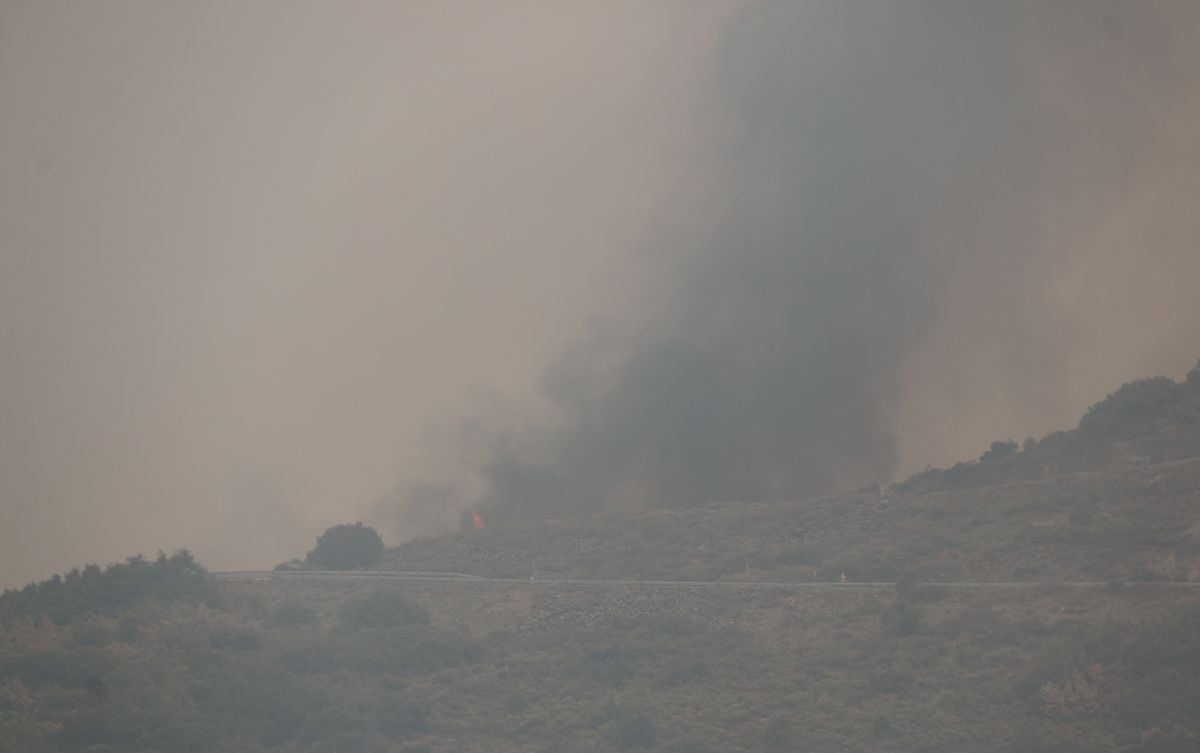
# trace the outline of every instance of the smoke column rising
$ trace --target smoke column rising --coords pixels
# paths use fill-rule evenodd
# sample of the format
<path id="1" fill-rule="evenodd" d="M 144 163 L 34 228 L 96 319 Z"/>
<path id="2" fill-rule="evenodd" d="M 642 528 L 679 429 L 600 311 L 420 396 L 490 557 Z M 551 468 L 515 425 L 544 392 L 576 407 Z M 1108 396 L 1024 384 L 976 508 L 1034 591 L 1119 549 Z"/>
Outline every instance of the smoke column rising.
<path id="1" fill-rule="evenodd" d="M 669 505 L 806 496 L 896 477 L 905 445 L 925 450 L 909 464 L 972 456 L 1000 431 L 1044 432 L 1048 414 L 1066 422 L 1116 384 L 1112 373 L 1077 375 L 1113 350 L 1130 354 L 1133 343 L 1105 341 L 1098 352 L 1085 351 L 1088 334 L 1112 326 L 1106 315 L 1079 318 L 1088 290 L 1064 301 L 1061 282 L 1109 252 L 1119 264 L 1160 267 L 1156 278 L 1198 270 L 1193 217 L 1164 211 L 1130 232 L 1141 246 L 1113 252 L 1095 230 L 1163 179 L 1150 165 L 1165 149 L 1198 168 L 1192 143 L 1162 144 L 1160 134 L 1183 117 L 1195 127 L 1197 10 L 1184 5 L 1065 3 L 968 4 L 942 2 L 808 3 L 759 2 L 747 5 L 729 25 L 716 57 L 716 120 L 729 126 L 718 142 L 722 168 L 702 206 L 687 207 L 676 238 L 657 239 L 673 249 L 671 275 L 656 293 L 659 304 L 649 322 L 627 341 L 625 359 L 600 382 L 577 377 L 604 372 L 605 348 L 577 348 L 553 370 L 546 393 L 562 423 L 541 436 L 503 438 L 486 468 L 491 506 L 525 513 L 612 504 Z M 1172 310 L 1200 325 L 1195 297 L 1171 284 L 1179 296 Z M 1149 331 L 1175 327 L 1121 307 Z M 1171 242 L 1148 232 L 1159 222 L 1181 229 Z M 1184 369 L 1192 353 L 1183 337 L 1171 366 Z M 1146 358 L 1129 360 L 1129 377 L 1153 368 Z"/>

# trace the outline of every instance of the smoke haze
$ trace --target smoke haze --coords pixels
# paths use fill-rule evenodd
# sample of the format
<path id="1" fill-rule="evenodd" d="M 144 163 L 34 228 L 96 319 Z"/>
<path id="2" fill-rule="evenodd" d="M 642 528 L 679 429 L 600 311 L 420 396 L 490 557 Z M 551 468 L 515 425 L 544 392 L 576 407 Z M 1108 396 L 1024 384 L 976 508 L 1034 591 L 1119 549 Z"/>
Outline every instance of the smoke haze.
<path id="1" fill-rule="evenodd" d="M 1176 325 L 1145 320 L 1142 307 L 1165 280 L 1149 284 L 1130 307 L 1116 278 L 1097 311 L 1096 292 L 1072 278 L 1095 274 L 1098 260 L 1155 277 L 1173 268 L 1190 275 L 1198 271 L 1192 219 L 1166 211 L 1124 230 L 1129 248 L 1117 249 L 1096 230 L 1132 208 L 1156 182 L 1178 178 L 1150 167 L 1180 117 L 1195 119 L 1195 60 L 1170 30 L 1195 30 L 1196 12 L 1179 6 L 1154 12 L 1126 5 L 1015 3 L 982 7 L 927 3 L 751 3 L 731 22 L 716 53 L 715 106 L 729 129 L 718 142 L 723 165 L 704 210 L 684 213 L 674 276 L 661 287 L 651 322 L 607 383 L 547 390 L 564 420 L 529 451 L 508 438 L 487 468 L 493 505 L 537 511 L 610 503 L 672 505 L 806 496 L 892 478 L 903 465 L 972 455 L 999 431 L 1021 436 L 1071 422 L 1083 405 L 1119 382 L 1111 369 L 1100 380 L 1090 369 L 1116 349 L 1126 365 L 1154 362 L 1129 350 L 1139 338 L 1127 329 L 1126 343 L 1095 335 L 1134 322 L 1156 339 Z M 1197 307 L 1179 287 L 1170 307 L 1196 324 Z M 1178 370 L 1192 354 L 1184 334 L 1175 347 Z M 590 375 L 598 370 L 575 362 L 559 370 Z M 1164 244 L 1160 222 L 1182 229 Z M 1170 147 L 1179 156 L 1191 152 L 1185 137 Z M 1119 307 L 1124 321 L 1106 321 Z"/>
<path id="2" fill-rule="evenodd" d="M 389 542 L 449 525 L 474 504 L 505 512 L 789 497 L 844 488 L 977 454 L 992 440 L 1069 426 L 1086 405 L 1131 377 L 1183 373 L 1197 358 L 1200 199 L 1200 10 L 1193 2 L 751 3 L 356 3 L 351 11 L 323 3 L 5 3 L 0 10 L 0 581 L 9 586 L 76 564 L 186 545 L 213 568 L 261 567 L 304 552 L 324 525 L 361 518 L 380 523 Z"/>

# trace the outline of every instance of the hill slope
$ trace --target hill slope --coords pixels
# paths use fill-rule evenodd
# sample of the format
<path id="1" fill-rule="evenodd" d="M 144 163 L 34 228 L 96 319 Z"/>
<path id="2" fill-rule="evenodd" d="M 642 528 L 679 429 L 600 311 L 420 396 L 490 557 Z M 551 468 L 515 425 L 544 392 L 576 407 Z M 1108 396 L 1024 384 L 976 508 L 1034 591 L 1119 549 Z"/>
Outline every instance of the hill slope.
<path id="1" fill-rule="evenodd" d="M 539 570 L 576 578 L 626 578 L 835 580 L 844 572 L 851 580 L 894 580 L 905 574 L 924 580 L 1186 580 L 1200 577 L 1200 370 L 1193 370 L 1182 384 L 1161 377 L 1128 384 L 1087 411 L 1078 428 L 1026 443 L 1024 450 L 1000 441 L 979 459 L 944 470 L 932 468 L 886 490 L 873 489 L 824 498 L 764 504 L 728 504 L 699 508 L 512 522 L 404 544 L 388 552 L 382 569 L 458 571 L 479 575 L 528 577 Z"/>
<path id="2" fill-rule="evenodd" d="M 480 751 L 731 753 L 758 751 L 1038 753 L 1042 751 L 1177 753 L 1197 750 L 1200 728 L 1200 589 L 1177 581 L 1197 579 L 1200 484 L 1195 381 L 1146 388 L 1156 397 L 1135 410 L 1112 411 L 1144 388 L 1123 389 L 1088 415 L 1115 416 L 1019 449 L 1004 447 L 959 470 L 929 472 L 889 489 L 769 505 L 737 505 L 501 525 L 403 545 L 387 553 L 391 567 L 527 577 L 534 568 L 576 577 L 787 580 L 901 580 L 896 589 L 673 589 L 630 585 L 595 590 L 547 581 L 421 583 L 286 578 L 246 582 L 214 582 L 185 554 L 85 570 L 0 597 L 0 753 L 401 753 Z M 1037 585 L 1014 589 L 949 589 L 918 585 L 914 580 L 1114 580 L 1107 588 Z"/>

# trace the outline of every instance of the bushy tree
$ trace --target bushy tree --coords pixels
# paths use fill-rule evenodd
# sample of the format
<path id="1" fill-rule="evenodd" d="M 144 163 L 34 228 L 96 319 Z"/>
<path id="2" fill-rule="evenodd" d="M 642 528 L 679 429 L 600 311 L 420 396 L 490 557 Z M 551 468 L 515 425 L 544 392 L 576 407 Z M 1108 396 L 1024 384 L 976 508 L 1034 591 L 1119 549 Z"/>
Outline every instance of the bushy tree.
<path id="1" fill-rule="evenodd" d="M 305 563 L 319 569 L 338 570 L 348 570 L 368 567 L 378 562 L 382 557 L 384 546 L 382 539 L 375 529 L 357 522 L 352 525 L 346 524 L 334 526 L 328 529 L 317 539 L 316 546 L 306 556 Z"/>
<path id="2" fill-rule="evenodd" d="M 1017 443 L 1011 440 L 1005 440 L 1001 441 L 993 441 L 988 451 L 987 449 L 979 458 L 980 462 L 987 462 L 1001 459 L 1014 453 L 1018 447 Z"/>

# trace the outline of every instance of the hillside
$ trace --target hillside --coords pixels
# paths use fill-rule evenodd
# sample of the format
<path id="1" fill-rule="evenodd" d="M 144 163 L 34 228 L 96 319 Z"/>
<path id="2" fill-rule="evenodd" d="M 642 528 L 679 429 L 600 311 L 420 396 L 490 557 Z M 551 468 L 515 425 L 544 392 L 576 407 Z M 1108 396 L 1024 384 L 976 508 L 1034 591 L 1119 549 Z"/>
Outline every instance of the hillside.
<path id="1" fill-rule="evenodd" d="M 1016 449 L 1005 445 L 956 470 L 926 472 L 894 486 L 811 500 L 513 522 L 404 544 L 386 552 L 386 567 L 521 578 L 521 583 L 376 581 L 290 578 L 218 582 L 184 554 L 75 572 L 0 597 L 0 753 L 324 753 L 579 752 L 748 753 L 752 751 L 1042 753 L 1191 753 L 1200 742 L 1200 527 L 1200 373 L 1183 383 L 1155 380 L 1124 387 L 1091 410 L 1077 428 Z M 535 571 L 576 578 L 804 581 L 900 581 L 896 588 L 684 589 L 627 585 L 598 589 L 527 578 Z M 1000 589 L 944 588 L 919 581 L 1020 581 L 1037 585 Z M 1055 585 L 1063 581 L 1106 581 L 1104 588 Z"/>
<path id="2" fill-rule="evenodd" d="M 908 575 L 927 581 L 1190 580 L 1200 575 L 1200 459 L 1188 459 L 1142 468 L 1089 472 L 1035 481 L 1017 481 L 963 490 L 918 493 L 871 492 L 776 504 L 735 505 L 511 525 L 410 542 L 388 552 L 384 569 L 454 571 L 499 577 L 528 577 L 537 570 L 575 578 L 835 580 L 844 572 L 850 580 L 881 581 Z"/>
<path id="3" fill-rule="evenodd" d="M 906 575 L 922 580 L 1036 581 L 1189 580 L 1200 578 L 1200 372 L 1197 368 L 1181 384 L 1162 377 L 1129 383 L 1089 409 L 1077 428 L 1026 442 L 1023 448 L 999 441 L 978 460 L 926 471 L 887 489 L 864 490 L 830 497 L 763 504 L 725 504 L 700 508 L 559 518 L 500 524 L 441 537 L 408 542 L 388 551 L 382 569 L 457 571 L 479 575 L 523 577 L 542 571 L 577 578 L 836 580 L 844 572 L 850 580 L 894 580 Z"/>

